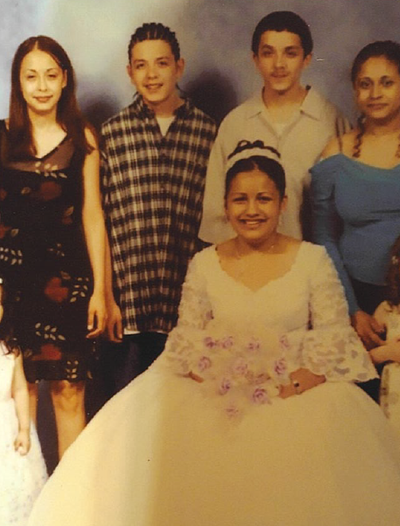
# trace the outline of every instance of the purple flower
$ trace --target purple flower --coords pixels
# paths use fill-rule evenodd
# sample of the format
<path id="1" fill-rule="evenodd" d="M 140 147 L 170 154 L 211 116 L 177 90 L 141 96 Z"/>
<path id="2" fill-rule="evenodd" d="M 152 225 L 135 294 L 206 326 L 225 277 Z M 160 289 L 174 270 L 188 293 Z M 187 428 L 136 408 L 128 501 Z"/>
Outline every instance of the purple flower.
<path id="1" fill-rule="evenodd" d="M 258 339 L 254 338 L 252 338 L 247 345 L 247 350 L 252 351 L 250 352 L 258 351 L 260 348 L 260 342 Z"/>
<path id="2" fill-rule="evenodd" d="M 261 388 L 256 388 L 253 393 L 252 398 L 254 403 L 261 405 L 261 404 L 270 403 L 270 400 L 268 395 L 265 389 Z"/>
<path id="3" fill-rule="evenodd" d="M 257 385 L 261 384 L 267 381 L 270 377 L 268 373 L 267 372 L 263 372 L 258 374 L 253 377 L 253 383 Z"/>
<path id="4" fill-rule="evenodd" d="M 246 374 L 248 370 L 248 365 L 244 358 L 240 357 L 234 362 L 232 369 L 235 375 L 242 376 L 246 375 Z"/>
<path id="5" fill-rule="evenodd" d="M 213 314 L 211 310 L 209 312 L 208 310 L 206 314 L 205 315 L 205 320 L 207 321 L 211 321 L 213 318 Z"/>
<path id="6" fill-rule="evenodd" d="M 225 349 L 228 349 L 232 347 L 234 342 L 234 340 L 232 336 L 227 336 L 229 337 L 224 338 L 221 340 L 220 341 L 220 346 Z"/>
<path id="7" fill-rule="evenodd" d="M 205 347 L 212 349 L 213 348 L 218 344 L 218 340 L 216 340 L 211 337 L 205 337 L 204 339 L 204 343 Z"/>
<path id="8" fill-rule="evenodd" d="M 280 359 L 275 361 L 274 370 L 277 375 L 280 376 L 284 375 L 286 372 L 287 371 L 286 362 L 284 358 L 282 358 Z"/>
<path id="9" fill-rule="evenodd" d="M 225 410 L 225 411 L 229 418 L 233 418 L 238 416 L 240 412 L 240 411 L 235 405 L 231 404 Z"/>
<path id="10" fill-rule="evenodd" d="M 202 356 L 199 360 L 198 365 L 198 369 L 202 372 L 211 367 L 212 363 L 211 359 L 207 356 Z"/>
<path id="11" fill-rule="evenodd" d="M 280 345 L 283 349 L 284 350 L 288 350 L 289 348 L 289 342 L 287 336 L 285 334 L 281 336 L 279 340 Z"/>
<path id="12" fill-rule="evenodd" d="M 225 395 L 231 388 L 231 382 L 229 378 L 226 378 L 224 377 L 221 382 L 219 388 L 219 394 L 221 395 Z"/>

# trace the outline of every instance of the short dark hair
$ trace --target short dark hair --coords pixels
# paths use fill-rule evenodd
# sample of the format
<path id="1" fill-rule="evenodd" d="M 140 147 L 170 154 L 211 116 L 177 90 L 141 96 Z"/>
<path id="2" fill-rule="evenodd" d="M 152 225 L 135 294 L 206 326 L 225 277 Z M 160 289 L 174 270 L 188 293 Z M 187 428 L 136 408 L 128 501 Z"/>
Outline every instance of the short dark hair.
<path id="1" fill-rule="evenodd" d="M 163 40 L 169 44 L 176 61 L 180 60 L 180 47 L 175 32 L 171 31 L 169 27 L 167 27 L 160 23 L 153 23 L 146 23 L 137 29 L 131 36 L 128 48 L 128 62 L 130 62 L 132 50 L 136 43 L 148 40 Z"/>
<path id="2" fill-rule="evenodd" d="M 313 49 L 313 41 L 310 29 L 308 25 L 300 16 L 293 12 L 289 11 L 275 11 L 264 17 L 257 25 L 252 38 L 252 51 L 257 56 L 262 34 L 268 31 L 278 31 L 276 32 L 286 31 L 293 33 L 299 36 L 305 57 L 311 53 Z"/>
<path id="3" fill-rule="evenodd" d="M 238 174 L 243 172 L 247 172 L 258 169 L 270 178 L 274 183 L 278 191 L 281 200 L 285 197 L 286 181 L 284 169 L 280 163 L 274 159 L 271 159 L 267 154 L 272 154 L 280 158 L 279 152 L 274 147 L 266 146 L 259 140 L 252 143 L 244 140 L 239 142 L 236 148 L 228 157 L 228 159 L 243 151 L 249 151 L 249 157 L 243 158 L 234 163 L 232 167 L 227 172 L 225 180 L 225 190 L 224 199 L 226 200 L 233 181 Z M 259 153 L 251 155 L 252 149 L 265 149 L 265 156 Z"/>

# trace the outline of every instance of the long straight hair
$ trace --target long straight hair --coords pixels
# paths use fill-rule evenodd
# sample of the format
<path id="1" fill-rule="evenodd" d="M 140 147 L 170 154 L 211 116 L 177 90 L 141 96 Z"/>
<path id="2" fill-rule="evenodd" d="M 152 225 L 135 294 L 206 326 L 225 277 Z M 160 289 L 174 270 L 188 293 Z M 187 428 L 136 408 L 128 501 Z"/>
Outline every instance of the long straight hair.
<path id="1" fill-rule="evenodd" d="M 12 317 L 13 307 L 12 303 L 6 290 L 6 285 L 4 279 L 0 275 L 0 305 L 2 305 L 4 310 L 3 317 L 0 321 L 0 340 L 5 346 L 8 353 L 13 352 L 18 355 L 19 353 L 19 349 L 17 344 L 13 336 L 13 329 L 12 331 L 13 324 Z"/>
<path id="2" fill-rule="evenodd" d="M 38 36 L 29 38 L 20 44 L 14 56 L 11 71 L 11 90 L 9 114 L 9 136 L 7 156 L 10 160 L 21 159 L 37 154 L 32 135 L 32 128 L 27 109 L 27 105 L 22 93 L 20 78 L 21 65 L 24 58 L 32 50 L 37 49 L 50 55 L 66 75 L 67 83 L 63 90 L 57 106 L 57 113 L 56 117 L 59 124 L 71 138 L 74 145 L 84 155 L 91 152 L 93 148 L 88 143 L 85 136 L 85 129 L 88 125 L 81 113 L 76 98 L 76 84 L 74 71 L 70 60 L 64 49 L 52 38 L 45 36 Z"/>

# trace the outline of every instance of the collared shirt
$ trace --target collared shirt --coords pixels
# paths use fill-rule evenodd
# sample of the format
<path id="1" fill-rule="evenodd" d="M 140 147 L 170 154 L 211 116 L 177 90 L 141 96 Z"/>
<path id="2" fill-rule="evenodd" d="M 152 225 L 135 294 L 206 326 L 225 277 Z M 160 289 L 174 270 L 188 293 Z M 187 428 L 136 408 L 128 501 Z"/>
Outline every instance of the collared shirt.
<path id="1" fill-rule="evenodd" d="M 188 263 L 198 247 L 197 237 L 201 213 L 207 161 L 216 132 L 215 123 L 188 100 L 176 110 L 175 117 L 166 134 L 162 136 L 154 114 L 145 104 L 141 96 L 137 96 L 132 104 L 103 124 L 102 130 L 103 148 L 103 184 L 105 211 L 109 229 L 116 292 L 123 316 L 124 327 L 129 331 L 152 331 L 169 332 L 176 323 L 182 283 L 186 273 Z"/>
<path id="2" fill-rule="evenodd" d="M 265 145 L 271 146 L 278 150 L 281 155 L 281 161 L 285 170 L 288 200 L 287 209 L 282 215 L 279 231 L 299 239 L 302 239 L 302 228 L 300 220 L 300 212 L 303 200 L 303 193 L 310 183 L 309 169 L 316 163 L 328 141 L 335 134 L 341 134 L 348 129 L 348 124 L 340 115 L 335 107 L 312 88 L 309 88 L 302 104 L 293 117 L 283 128 L 272 123 L 268 110 L 264 103 L 261 92 L 230 112 L 222 123 L 212 150 L 208 166 L 203 207 L 203 216 L 199 235 L 201 239 L 214 243 L 219 243 L 234 236 L 234 231 L 226 221 L 223 200 L 227 157 L 235 148 L 240 140 L 262 140 Z"/>

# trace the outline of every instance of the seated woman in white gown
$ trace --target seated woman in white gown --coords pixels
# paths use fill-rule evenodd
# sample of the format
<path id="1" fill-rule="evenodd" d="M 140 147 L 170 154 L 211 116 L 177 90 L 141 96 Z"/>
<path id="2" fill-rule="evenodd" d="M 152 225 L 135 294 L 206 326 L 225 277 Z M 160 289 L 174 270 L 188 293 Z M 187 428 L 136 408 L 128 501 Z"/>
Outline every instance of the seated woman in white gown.
<path id="1" fill-rule="evenodd" d="M 178 325 L 169 336 L 167 346 L 160 358 L 105 406 L 70 447 L 38 499 L 29 526 L 356 526 L 400 525 L 400 455 L 391 430 L 380 409 L 355 383 L 375 377 L 375 369 L 349 322 L 343 291 L 335 270 L 324 248 L 277 234 L 279 215 L 286 205 L 284 172 L 270 148 L 241 143 L 231 158 L 226 185 L 226 213 L 238 236 L 216 247 L 210 247 L 196 255 L 190 266 L 183 291 Z"/>

